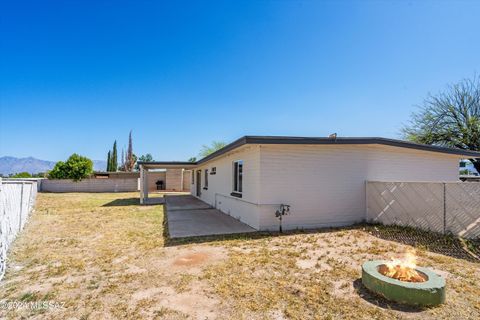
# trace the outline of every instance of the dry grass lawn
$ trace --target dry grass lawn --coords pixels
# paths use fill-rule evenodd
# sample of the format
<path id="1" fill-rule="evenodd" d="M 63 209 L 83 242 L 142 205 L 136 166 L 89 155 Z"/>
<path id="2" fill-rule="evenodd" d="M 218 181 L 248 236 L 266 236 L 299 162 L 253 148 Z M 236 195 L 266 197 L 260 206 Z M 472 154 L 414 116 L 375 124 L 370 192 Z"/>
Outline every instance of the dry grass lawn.
<path id="1" fill-rule="evenodd" d="M 28 302 L 51 301 L 63 304 L 62 308 L 1 310 L 0 318 L 68 319 L 342 319 L 480 319 L 480 263 L 431 252 L 424 246 L 416 246 L 420 265 L 432 268 L 448 279 L 447 303 L 439 307 L 424 310 L 400 306 L 371 295 L 363 289 L 359 280 L 361 263 L 368 259 L 385 258 L 405 251 L 409 246 L 375 237 L 373 228 L 359 227 L 348 229 L 284 235 L 262 234 L 225 238 L 195 239 L 174 243 L 164 241 L 163 206 L 139 206 L 136 192 L 121 194 L 39 194 L 36 210 L 25 229 L 13 245 L 7 273 L 0 287 L 0 300 Z"/>

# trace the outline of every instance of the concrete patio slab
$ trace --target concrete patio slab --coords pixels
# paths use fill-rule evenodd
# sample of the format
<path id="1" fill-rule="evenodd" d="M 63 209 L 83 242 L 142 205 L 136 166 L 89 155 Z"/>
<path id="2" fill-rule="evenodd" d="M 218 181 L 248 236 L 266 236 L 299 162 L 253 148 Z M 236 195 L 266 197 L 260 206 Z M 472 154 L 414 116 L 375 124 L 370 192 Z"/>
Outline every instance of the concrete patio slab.
<path id="1" fill-rule="evenodd" d="M 173 196 L 169 195 L 170 196 L 166 196 L 167 206 L 169 211 L 178 210 L 185 210 L 206 209 L 211 209 L 212 207 L 206 203 L 190 195 L 177 195 Z"/>
<path id="2" fill-rule="evenodd" d="M 163 197 L 155 197 L 151 198 L 146 198 L 145 200 L 145 204 L 148 205 L 153 205 L 164 204 L 165 202 L 165 198 Z"/>
<path id="3" fill-rule="evenodd" d="M 170 238 L 179 238 L 197 236 L 216 235 L 240 233 L 255 232 L 256 230 L 232 217 L 227 215 L 192 196 L 181 196 L 166 196 L 166 210 Z"/>

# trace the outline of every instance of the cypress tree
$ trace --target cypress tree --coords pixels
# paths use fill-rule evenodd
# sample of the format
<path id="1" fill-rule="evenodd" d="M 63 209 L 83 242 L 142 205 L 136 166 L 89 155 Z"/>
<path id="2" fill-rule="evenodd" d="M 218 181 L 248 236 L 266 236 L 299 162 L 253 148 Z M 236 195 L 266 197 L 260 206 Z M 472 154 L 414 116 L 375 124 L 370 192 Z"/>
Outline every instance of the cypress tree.
<path id="1" fill-rule="evenodd" d="M 107 158 L 107 166 L 106 171 L 109 172 L 111 171 L 111 151 L 108 151 Z"/>
<path id="2" fill-rule="evenodd" d="M 133 156 L 133 150 L 132 135 L 132 131 L 130 131 L 129 136 L 129 140 L 127 152 L 126 157 L 126 164 L 125 164 L 127 173 L 128 172 L 132 172 L 134 167 L 135 163 Z"/>
<path id="3" fill-rule="evenodd" d="M 118 167 L 118 163 L 117 148 L 117 144 L 116 139 L 113 146 L 112 156 L 111 154 L 112 160 L 112 164 L 111 171 L 116 172 Z"/>

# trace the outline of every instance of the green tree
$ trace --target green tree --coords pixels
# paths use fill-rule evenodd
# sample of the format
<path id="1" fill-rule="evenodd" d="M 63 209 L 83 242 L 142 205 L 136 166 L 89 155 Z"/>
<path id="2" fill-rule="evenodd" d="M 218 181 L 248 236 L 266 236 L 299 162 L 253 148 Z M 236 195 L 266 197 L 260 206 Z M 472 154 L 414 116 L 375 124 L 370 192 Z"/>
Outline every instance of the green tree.
<path id="1" fill-rule="evenodd" d="M 12 178 L 30 178 L 33 176 L 30 173 L 26 172 L 19 172 L 21 173 L 17 173 L 10 176 Z"/>
<path id="2" fill-rule="evenodd" d="M 150 162 L 154 161 L 153 156 L 149 153 L 146 154 L 141 156 L 138 159 L 139 162 Z M 135 169 L 138 170 L 139 170 L 139 166 L 137 162 L 135 165 Z"/>
<path id="3" fill-rule="evenodd" d="M 200 149 L 199 155 L 201 158 L 205 157 L 222 148 L 226 146 L 227 145 L 225 142 L 219 141 L 214 141 L 209 145 L 203 145 L 201 151 Z"/>
<path id="4" fill-rule="evenodd" d="M 107 158 L 107 166 L 106 171 L 109 172 L 111 171 L 111 151 L 108 151 Z"/>
<path id="5" fill-rule="evenodd" d="M 49 172 L 48 177 L 50 179 L 71 179 L 77 181 L 88 177 L 92 174 L 93 170 L 93 164 L 92 160 L 74 153 L 65 162 L 61 161 L 57 162 L 52 170 Z"/>
<path id="6" fill-rule="evenodd" d="M 409 125 L 403 127 L 403 133 L 405 138 L 414 142 L 420 143 L 452 147 L 467 150 L 480 151 L 480 77 L 475 76 L 473 79 L 466 79 L 455 84 L 448 86 L 446 90 L 436 95 L 429 95 L 424 101 L 419 111 L 413 114 Z M 480 158 L 469 159 L 473 164 L 477 171 L 480 172 Z"/>
<path id="7" fill-rule="evenodd" d="M 191 162 L 193 163 L 197 161 L 197 158 L 196 157 L 192 157 L 190 158 L 186 161 Z"/>
<path id="8" fill-rule="evenodd" d="M 40 172 L 38 173 L 32 174 L 32 177 L 35 178 L 43 178 L 47 177 L 47 174 L 44 172 Z"/>
<path id="9" fill-rule="evenodd" d="M 117 142 L 115 139 L 113 146 L 113 148 L 111 156 L 111 166 L 110 171 L 115 172 L 118 170 L 118 161 L 117 146 Z"/>
<path id="10" fill-rule="evenodd" d="M 150 153 L 146 153 L 148 154 L 143 155 L 138 158 L 138 161 L 145 162 L 150 162 L 154 161 L 152 155 Z"/>
<path id="11" fill-rule="evenodd" d="M 136 163 L 137 163 L 138 157 L 134 154 L 132 154 L 133 164 L 134 162 L 134 168 Z"/>

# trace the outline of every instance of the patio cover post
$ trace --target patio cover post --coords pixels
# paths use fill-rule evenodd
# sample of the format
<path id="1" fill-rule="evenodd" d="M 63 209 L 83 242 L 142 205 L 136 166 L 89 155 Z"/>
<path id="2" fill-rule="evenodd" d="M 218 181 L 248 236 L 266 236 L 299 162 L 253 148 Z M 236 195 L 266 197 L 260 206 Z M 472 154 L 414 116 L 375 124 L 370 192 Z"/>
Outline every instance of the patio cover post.
<path id="1" fill-rule="evenodd" d="M 147 170 L 142 166 L 144 165 L 140 165 L 140 204 L 145 204 L 148 198 L 148 170 Z"/>
<path id="2" fill-rule="evenodd" d="M 142 204 L 144 203 L 143 192 L 143 165 L 139 165 L 140 177 L 139 186 L 140 192 L 140 204 Z"/>
<path id="3" fill-rule="evenodd" d="M 181 191 L 184 191 L 184 170 L 182 167 L 181 172 Z"/>

